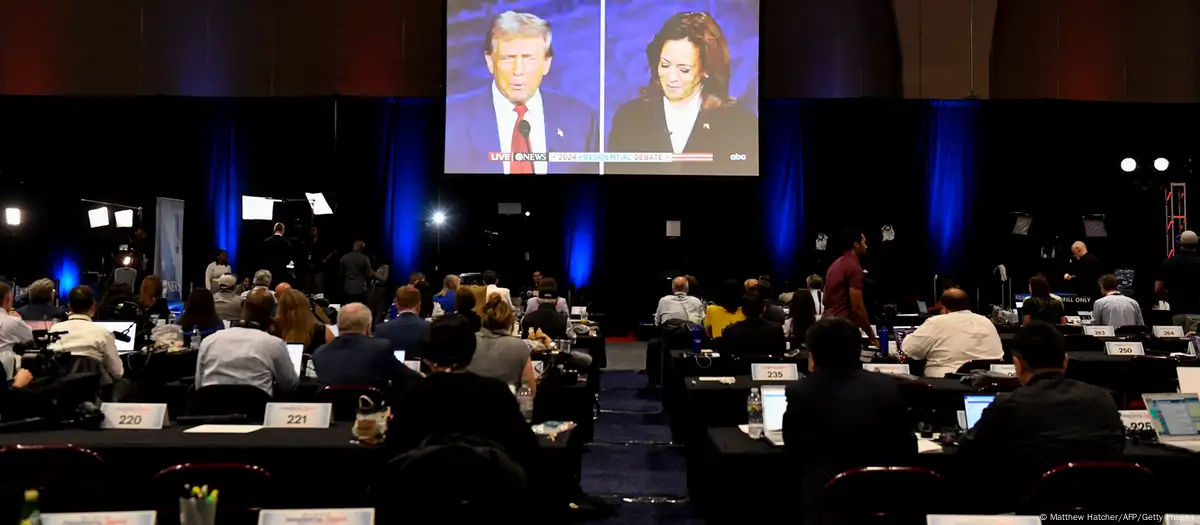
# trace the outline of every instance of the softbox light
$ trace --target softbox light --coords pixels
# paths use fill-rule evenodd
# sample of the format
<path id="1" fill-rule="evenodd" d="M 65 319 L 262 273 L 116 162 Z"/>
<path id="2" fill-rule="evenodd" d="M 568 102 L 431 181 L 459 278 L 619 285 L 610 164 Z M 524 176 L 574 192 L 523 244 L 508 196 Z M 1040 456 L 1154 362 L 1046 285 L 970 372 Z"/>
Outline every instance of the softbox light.
<path id="1" fill-rule="evenodd" d="M 19 226 L 21 223 L 21 213 L 20 209 L 16 208 L 5 208 L 5 223 L 10 226 Z"/>
<path id="2" fill-rule="evenodd" d="M 1032 220 L 1031 216 L 1023 214 L 1017 214 L 1015 218 L 1012 234 L 1017 235 L 1028 235 Z"/>
<path id="3" fill-rule="evenodd" d="M 1105 217 L 1102 215 L 1087 215 L 1082 218 L 1084 229 L 1085 237 L 1090 238 L 1106 238 L 1107 234 L 1105 222 Z"/>
<path id="4" fill-rule="evenodd" d="M 331 215 L 334 213 L 332 209 L 325 198 L 322 193 L 305 193 L 307 201 L 308 201 L 314 215 Z"/>
<path id="5" fill-rule="evenodd" d="M 133 210 L 120 210 L 113 213 L 117 228 L 129 228 L 133 227 L 133 222 L 134 214 Z"/>
<path id="6" fill-rule="evenodd" d="M 273 220 L 273 214 L 274 204 L 277 200 L 268 198 L 248 196 L 242 196 L 242 216 L 243 220 Z"/>
<path id="7" fill-rule="evenodd" d="M 106 227 L 110 224 L 109 219 L 109 212 L 107 207 L 101 207 L 99 208 L 88 210 L 88 216 L 91 229 L 92 228 Z"/>

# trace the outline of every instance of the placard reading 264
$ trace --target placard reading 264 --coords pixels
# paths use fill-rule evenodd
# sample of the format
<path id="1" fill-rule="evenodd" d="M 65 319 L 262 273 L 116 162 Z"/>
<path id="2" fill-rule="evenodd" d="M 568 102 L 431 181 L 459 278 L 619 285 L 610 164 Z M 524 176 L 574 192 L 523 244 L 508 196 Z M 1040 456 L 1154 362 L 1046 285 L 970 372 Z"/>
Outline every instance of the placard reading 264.
<path id="1" fill-rule="evenodd" d="M 798 372 L 798 366 L 794 363 L 752 363 L 752 379 L 755 381 L 795 381 L 799 379 Z"/>
<path id="2" fill-rule="evenodd" d="M 282 428 L 329 428 L 331 416 L 331 404 L 327 403 L 267 403 L 264 419 L 265 427 Z"/>

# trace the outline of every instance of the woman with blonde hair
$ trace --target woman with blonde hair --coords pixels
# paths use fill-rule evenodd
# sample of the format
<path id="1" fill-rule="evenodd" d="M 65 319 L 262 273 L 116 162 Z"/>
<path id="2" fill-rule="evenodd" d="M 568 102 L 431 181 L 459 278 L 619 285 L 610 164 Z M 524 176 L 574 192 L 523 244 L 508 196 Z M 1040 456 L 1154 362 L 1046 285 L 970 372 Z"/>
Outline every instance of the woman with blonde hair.
<path id="1" fill-rule="evenodd" d="M 270 333 L 289 343 L 305 344 L 304 353 L 309 354 L 317 347 L 333 338 L 332 334 L 326 326 L 317 319 L 313 312 L 309 301 L 301 291 L 290 289 L 277 298 L 277 312 Z"/>
<path id="2" fill-rule="evenodd" d="M 476 334 L 477 345 L 476 352 L 467 370 L 480 376 L 498 379 L 515 389 L 525 382 L 536 392 L 536 378 L 530 357 L 531 351 L 524 341 L 512 335 L 512 331 L 515 315 L 511 306 L 498 294 L 490 295 L 483 308 L 483 313 L 481 317 L 482 327 Z"/>
<path id="3" fill-rule="evenodd" d="M 153 275 L 147 275 L 143 280 L 141 284 L 140 293 L 138 304 L 148 316 L 157 316 L 158 319 L 167 319 L 171 316 L 168 304 L 163 295 L 163 284 L 160 277 Z"/>
<path id="4" fill-rule="evenodd" d="M 434 296 L 433 301 L 440 307 L 444 314 L 452 314 L 456 312 L 455 304 L 455 297 L 461 282 L 459 276 L 451 274 L 445 277 L 443 283 L 443 289 Z"/>

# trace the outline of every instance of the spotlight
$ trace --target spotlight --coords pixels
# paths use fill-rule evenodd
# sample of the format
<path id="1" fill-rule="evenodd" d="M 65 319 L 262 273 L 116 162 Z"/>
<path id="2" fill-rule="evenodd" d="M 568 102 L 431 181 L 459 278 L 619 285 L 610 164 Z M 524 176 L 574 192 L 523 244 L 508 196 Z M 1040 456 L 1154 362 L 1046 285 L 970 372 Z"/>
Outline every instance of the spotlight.
<path id="1" fill-rule="evenodd" d="M 524 214 L 526 217 L 530 217 L 531 213 L 529 211 L 525 211 Z"/>
<path id="2" fill-rule="evenodd" d="M 133 227 L 133 210 L 123 210 L 114 212 L 115 223 L 118 228 L 128 228 Z"/>
<path id="3" fill-rule="evenodd" d="M 88 217 L 91 228 L 95 228 L 104 227 L 109 225 L 109 215 L 107 207 L 102 207 L 94 209 L 88 211 Z"/>
<path id="4" fill-rule="evenodd" d="M 1121 169 L 1125 172 L 1133 172 L 1137 167 L 1137 162 L 1132 158 L 1126 158 L 1121 161 Z"/>
<path id="5" fill-rule="evenodd" d="M 17 208 L 5 208 L 5 221 L 7 225 L 12 226 L 19 226 L 21 222 L 21 211 Z"/>
<path id="6" fill-rule="evenodd" d="M 1159 157 L 1154 162 L 1154 166 L 1156 170 L 1160 171 L 1166 171 L 1169 166 L 1169 161 L 1165 158 Z"/>
<path id="7" fill-rule="evenodd" d="M 123 265 L 128 267 L 131 263 L 131 256 L 127 255 L 123 258 Z"/>
<path id="8" fill-rule="evenodd" d="M 433 215 L 432 220 L 435 225 L 441 225 L 445 223 L 446 219 L 446 215 L 441 211 L 436 211 Z"/>

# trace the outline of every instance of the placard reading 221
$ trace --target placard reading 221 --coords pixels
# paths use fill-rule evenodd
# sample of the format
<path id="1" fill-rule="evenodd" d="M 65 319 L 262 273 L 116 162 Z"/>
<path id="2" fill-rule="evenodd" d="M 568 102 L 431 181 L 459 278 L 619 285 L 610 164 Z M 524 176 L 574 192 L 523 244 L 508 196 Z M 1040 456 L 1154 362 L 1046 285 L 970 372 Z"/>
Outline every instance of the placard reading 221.
<path id="1" fill-rule="evenodd" d="M 331 404 L 327 403 L 267 403 L 263 424 L 267 427 L 280 428 L 328 428 L 331 420 Z"/>

